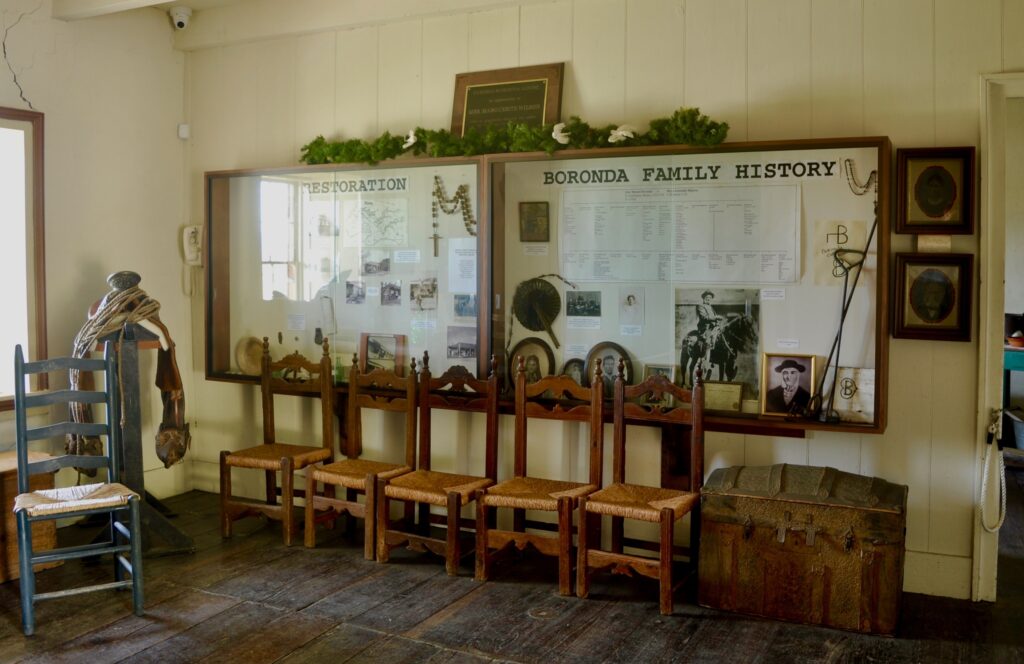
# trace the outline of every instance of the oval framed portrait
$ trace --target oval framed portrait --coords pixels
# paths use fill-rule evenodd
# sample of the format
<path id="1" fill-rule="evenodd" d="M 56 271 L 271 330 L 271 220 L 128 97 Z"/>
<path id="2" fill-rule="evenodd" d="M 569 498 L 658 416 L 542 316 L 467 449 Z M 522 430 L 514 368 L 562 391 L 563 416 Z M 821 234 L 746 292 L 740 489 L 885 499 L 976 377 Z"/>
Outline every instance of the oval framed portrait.
<path id="1" fill-rule="evenodd" d="M 974 230 L 975 210 L 975 147 L 917 148 L 897 149 L 897 195 L 895 232 L 907 234 L 972 234 Z"/>
<path id="2" fill-rule="evenodd" d="M 628 353 L 622 346 L 610 341 L 605 341 L 597 344 L 589 350 L 586 360 L 586 367 L 593 367 L 596 361 L 601 361 L 601 376 L 604 383 L 604 396 L 610 399 L 613 393 L 615 378 L 620 357 L 624 362 L 624 378 L 627 385 L 633 384 L 635 380 L 632 364 Z M 590 379 L 589 372 L 587 372 L 585 387 L 590 385 Z"/>
<path id="3" fill-rule="evenodd" d="M 518 357 L 524 357 L 524 365 L 527 376 L 527 383 L 534 382 L 545 376 L 555 375 L 555 362 L 553 353 L 549 345 L 541 339 L 536 337 L 529 337 L 519 341 L 512 349 L 508 356 L 506 371 L 507 382 L 514 386 Z"/>
<path id="4" fill-rule="evenodd" d="M 584 359 L 580 358 L 571 358 L 565 362 L 561 370 L 560 374 L 571 378 L 582 386 L 585 384 L 586 374 L 586 367 Z"/>
<path id="5" fill-rule="evenodd" d="M 893 338 L 971 341 L 971 309 L 973 273 L 973 254 L 962 254 L 896 253 L 896 287 L 893 305 Z"/>

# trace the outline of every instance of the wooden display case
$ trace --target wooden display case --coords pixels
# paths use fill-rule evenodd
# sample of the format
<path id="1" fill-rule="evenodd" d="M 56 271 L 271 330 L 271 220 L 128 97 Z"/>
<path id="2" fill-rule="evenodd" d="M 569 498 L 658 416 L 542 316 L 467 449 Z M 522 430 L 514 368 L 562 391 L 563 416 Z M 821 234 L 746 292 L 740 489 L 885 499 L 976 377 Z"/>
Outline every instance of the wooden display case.
<path id="1" fill-rule="evenodd" d="M 888 321 L 889 226 L 888 222 L 890 149 L 886 137 L 727 144 L 714 148 L 652 147 L 488 156 L 493 245 L 495 314 L 492 343 L 502 368 L 514 359 L 506 356 L 525 338 L 538 338 L 551 347 L 555 367 L 580 358 L 613 366 L 621 352 L 596 352 L 602 348 L 626 349 L 629 381 L 643 376 L 647 366 L 672 368 L 679 384 L 692 385 L 694 369 L 700 365 L 705 380 L 742 386 L 740 411 L 709 416 L 709 430 L 800 436 L 807 428 L 880 432 L 885 428 Z M 761 360 L 764 353 L 814 355 L 822 368 L 813 387 L 827 410 L 838 358 L 840 383 L 830 416 L 762 416 Z M 548 240 L 537 242 L 522 233 L 524 204 L 543 211 Z M 863 384 L 854 413 L 848 401 L 856 379 Z M 845 317 L 841 344 L 836 336 Z M 844 263 L 835 264 L 835 249 Z"/>
<path id="2" fill-rule="evenodd" d="M 711 149 L 670 146 L 491 155 L 478 159 L 404 159 L 374 167 L 331 165 L 272 170 L 207 173 L 207 378 L 217 380 L 254 381 L 239 370 L 233 350 L 248 338 L 268 336 L 276 352 L 316 353 L 317 338 L 329 337 L 336 360 L 336 379 L 342 382 L 362 334 L 406 336 L 406 357 L 419 359 L 427 349 L 433 359 L 468 365 L 484 376 L 492 352 L 504 374 L 516 347 L 528 340 L 543 373 L 616 354 L 598 352 L 601 348 L 621 349 L 638 379 L 651 367 L 669 368 L 680 384 L 689 385 L 695 368 L 740 396 L 739 410 L 721 410 L 708 417 L 708 430 L 798 437 L 810 429 L 878 433 L 885 429 L 888 337 L 890 144 L 886 137 L 725 144 Z M 815 355 L 821 368 L 815 389 L 834 417 L 761 417 L 761 355 Z M 718 341 L 736 353 L 722 356 Z"/>
<path id="3" fill-rule="evenodd" d="M 336 379 L 343 382 L 363 334 L 407 339 L 407 358 L 419 358 L 428 350 L 438 371 L 456 362 L 478 372 L 486 363 L 486 352 L 480 353 L 481 339 L 488 339 L 487 318 L 477 315 L 488 307 L 487 259 L 479 249 L 490 245 L 480 191 L 482 170 L 477 159 L 406 160 L 375 167 L 338 165 L 269 170 L 222 171 L 206 173 L 207 235 L 207 283 L 206 374 L 208 379 L 252 382 L 258 378 L 245 372 L 245 351 L 255 339 L 269 338 L 274 357 L 296 351 L 318 358 L 320 342 L 327 337 L 334 356 Z"/>

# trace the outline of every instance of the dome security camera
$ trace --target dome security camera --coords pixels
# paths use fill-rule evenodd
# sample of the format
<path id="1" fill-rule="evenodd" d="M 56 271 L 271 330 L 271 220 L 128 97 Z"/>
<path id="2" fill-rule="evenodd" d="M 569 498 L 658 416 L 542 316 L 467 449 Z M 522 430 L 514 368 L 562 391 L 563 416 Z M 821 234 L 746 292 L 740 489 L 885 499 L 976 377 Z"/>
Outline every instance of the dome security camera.
<path id="1" fill-rule="evenodd" d="M 175 30 L 183 30 L 187 28 L 193 11 L 190 8 L 182 6 L 174 6 L 168 12 Z"/>

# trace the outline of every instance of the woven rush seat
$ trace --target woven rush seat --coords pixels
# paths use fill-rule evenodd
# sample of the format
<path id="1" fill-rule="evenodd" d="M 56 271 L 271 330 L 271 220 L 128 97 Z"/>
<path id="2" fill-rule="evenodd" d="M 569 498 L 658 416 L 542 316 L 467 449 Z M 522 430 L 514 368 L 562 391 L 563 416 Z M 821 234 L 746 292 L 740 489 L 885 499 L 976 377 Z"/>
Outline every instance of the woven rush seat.
<path id="1" fill-rule="evenodd" d="M 428 503 L 446 507 L 448 494 L 453 492 L 459 495 L 461 505 L 469 503 L 477 490 L 493 485 L 492 480 L 483 477 L 462 475 L 426 470 L 417 470 L 392 479 L 385 487 L 385 494 L 390 498 Z"/>
<path id="2" fill-rule="evenodd" d="M 589 494 L 597 488 L 596 484 L 591 484 L 526 477 L 516 477 L 489 488 L 483 498 L 486 505 L 494 507 L 522 508 L 556 512 L 559 498 L 564 497 L 576 498 Z"/>
<path id="3" fill-rule="evenodd" d="M 26 511 L 31 518 L 44 515 L 69 514 L 97 509 L 117 507 L 127 505 L 130 498 L 139 496 L 134 491 L 119 483 L 97 483 L 54 489 L 46 489 L 17 495 L 13 512 Z"/>
<path id="4" fill-rule="evenodd" d="M 291 458 L 296 469 L 329 458 L 332 450 L 319 446 L 305 446 L 282 443 L 263 444 L 233 452 L 227 455 L 226 461 L 229 466 L 270 470 L 281 470 L 281 459 L 285 457 Z"/>
<path id="5" fill-rule="evenodd" d="M 315 481 L 339 484 L 343 487 L 366 491 L 366 477 L 371 474 L 379 478 L 390 479 L 402 475 L 411 471 L 410 466 L 397 464 L 360 459 L 346 459 L 312 469 L 312 476 Z"/>
<path id="6" fill-rule="evenodd" d="M 655 487 L 618 483 L 589 495 L 586 507 L 588 512 L 658 523 L 661 517 L 661 509 L 668 508 L 673 510 L 675 518 L 680 518 L 691 510 L 700 498 L 699 494 Z"/>

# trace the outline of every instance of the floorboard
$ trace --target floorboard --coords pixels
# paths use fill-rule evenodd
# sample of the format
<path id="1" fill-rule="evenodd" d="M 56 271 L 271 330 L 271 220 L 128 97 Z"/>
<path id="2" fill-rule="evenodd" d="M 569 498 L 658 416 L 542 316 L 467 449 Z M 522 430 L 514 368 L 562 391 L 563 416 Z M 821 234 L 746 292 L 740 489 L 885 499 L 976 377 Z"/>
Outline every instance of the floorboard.
<path id="1" fill-rule="evenodd" d="M 129 593 L 100 593 L 38 603 L 37 634 L 29 639 L 21 635 L 18 583 L 0 584 L 0 662 L 227 662 L 300 664 L 310 662 L 433 662 L 477 664 L 487 662 L 589 663 L 648 662 L 1024 662 L 1024 476 L 1024 468 L 1007 472 L 1008 514 L 1000 536 L 999 601 L 991 605 L 905 593 L 899 631 L 892 639 L 738 616 L 695 606 L 691 584 L 679 592 L 674 616 L 659 615 L 655 582 L 596 575 L 588 600 L 557 596 L 555 560 L 534 554 L 517 554 L 496 564 L 493 579 L 485 584 L 472 581 L 472 556 L 465 558 L 458 577 L 447 577 L 442 558 L 398 549 L 387 566 L 363 560 L 361 541 L 346 539 L 342 528 L 319 532 L 317 549 L 282 545 L 279 525 L 256 519 L 237 521 L 233 538 L 224 540 L 219 535 L 217 495 L 192 492 L 164 501 L 177 515 L 172 522 L 196 541 L 196 553 L 145 559 L 146 615 L 133 616 Z M 111 565 L 75 561 L 38 575 L 41 591 L 109 577 Z M 59 531 L 61 542 L 83 539 L 89 530 L 70 526 Z"/>

